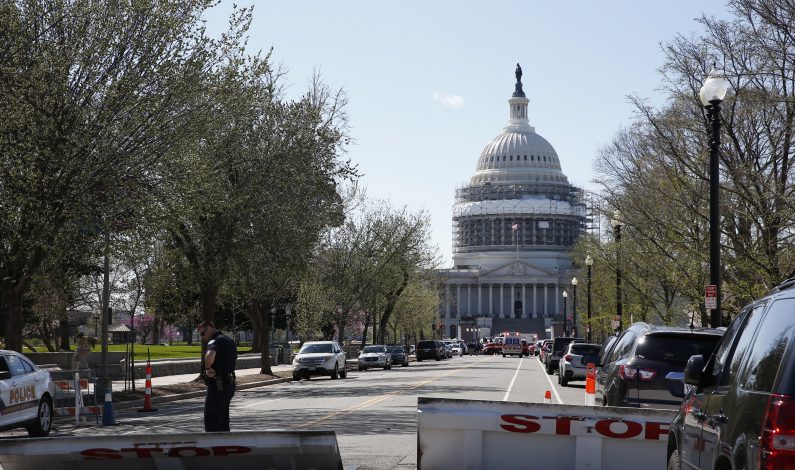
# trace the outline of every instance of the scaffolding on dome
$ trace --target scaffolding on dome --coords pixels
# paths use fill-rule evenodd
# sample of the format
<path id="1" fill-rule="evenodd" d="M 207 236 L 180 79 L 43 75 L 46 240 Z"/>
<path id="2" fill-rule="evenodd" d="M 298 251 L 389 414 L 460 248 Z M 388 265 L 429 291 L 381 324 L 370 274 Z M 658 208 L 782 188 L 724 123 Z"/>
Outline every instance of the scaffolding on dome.
<path id="1" fill-rule="evenodd" d="M 569 185 L 547 185 L 541 188 L 537 185 L 486 185 L 460 187 L 456 192 L 456 203 L 453 210 L 453 246 L 455 252 L 526 250 L 545 250 L 566 251 L 572 248 L 580 234 L 590 228 L 592 209 L 588 207 L 589 199 L 582 189 Z"/>

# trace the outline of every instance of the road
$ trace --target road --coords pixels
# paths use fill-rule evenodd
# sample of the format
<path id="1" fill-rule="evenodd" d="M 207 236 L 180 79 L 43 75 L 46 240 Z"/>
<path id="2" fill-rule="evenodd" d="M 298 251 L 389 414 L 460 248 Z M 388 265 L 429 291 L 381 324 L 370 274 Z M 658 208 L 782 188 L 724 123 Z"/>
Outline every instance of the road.
<path id="1" fill-rule="evenodd" d="M 310 381 L 292 382 L 239 391 L 234 398 L 231 409 L 232 430 L 286 429 L 291 430 L 332 429 L 336 432 L 344 465 L 364 469 L 388 469 L 415 468 L 417 460 L 416 425 L 417 396 L 501 401 L 543 402 L 545 391 L 552 391 L 552 403 L 582 404 L 584 400 L 584 382 L 574 382 L 568 387 L 559 387 L 555 376 L 548 376 L 536 357 L 465 356 L 439 361 L 412 362 L 409 367 L 395 367 L 391 370 L 350 371 L 347 379 L 314 378 Z M 158 413 L 145 414 L 124 410 L 116 412 L 117 426 L 80 426 L 59 422 L 53 435 L 203 432 L 203 398 L 158 405 Z"/>

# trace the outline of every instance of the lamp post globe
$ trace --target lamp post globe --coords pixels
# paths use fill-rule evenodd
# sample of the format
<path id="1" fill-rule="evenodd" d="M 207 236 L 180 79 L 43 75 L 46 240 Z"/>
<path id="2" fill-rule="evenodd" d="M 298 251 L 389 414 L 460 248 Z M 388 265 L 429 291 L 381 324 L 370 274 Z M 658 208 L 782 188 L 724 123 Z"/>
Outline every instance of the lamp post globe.
<path id="1" fill-rule="evenodd" d="M 720 127 L 721 123 L 720 106 L 729 89 L 730 85 L 724 74 L 720 72 L 713 66 L 702 86 L 699 95 L 702 104 L 708 112 L 710 135 L 709 180 L 710 194 L 710 223 L 709 227 L 710 243 L 710 283 L 716 287 L 716 308 L 711 311 L 710 322 L 713 328 L 721 326 L 721 286 L 720 263 L 720 215 L 719 210 L 720 190 L 719 181 L 720 143 Z"/>
<path id="2" fill-rule="evenodd" d="M 615 210 L 610 222 L 614 230 L 616 246 L 616 314 L 618 322 L 618 326 L 617 331 L 623 331 L 623 310 L 621 284 L 621 264 L 620 253 L 621 231 L 623 224 L 622 215 L 619 210 Z"/>
<path id="3" fill-rule="evenodd" d="M 577 289 L 578 281 L 576 277 L 573 277 L 571 281 L 573 288 L 573 296 L 572 319 L 572 336 L 577 337 Z"/>
<path id="4" fill-rule="evenodd" d="M 591 342 L 591 310 L 592 306 L 591 289 L 593 259 L 590 255 L 586 255 L 585 264 L 587 268 L 587 323 L 586 328 L 587 338 L 588 342 Z"/>

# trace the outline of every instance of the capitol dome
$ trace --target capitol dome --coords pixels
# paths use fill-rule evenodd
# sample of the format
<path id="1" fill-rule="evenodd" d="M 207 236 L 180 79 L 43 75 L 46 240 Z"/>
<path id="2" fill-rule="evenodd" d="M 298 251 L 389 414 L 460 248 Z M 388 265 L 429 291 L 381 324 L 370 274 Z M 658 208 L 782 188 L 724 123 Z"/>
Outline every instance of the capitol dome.
<path id="1" fill-rule="evenodd" d="M 477 163 L 476 171 L 471 180 L 471 184 L 498 183 L 510 184 L 545 183 L 568 183 L 566 176 L 562 173 L 558 155 L 550 143 L 536 132 L 527 119 L 527 106 L 529 101 L 524 96 L 519 82 L 517 90 L 510 99 L 510 120 L 504 131 L 492 140 L 483 150 Z"/>

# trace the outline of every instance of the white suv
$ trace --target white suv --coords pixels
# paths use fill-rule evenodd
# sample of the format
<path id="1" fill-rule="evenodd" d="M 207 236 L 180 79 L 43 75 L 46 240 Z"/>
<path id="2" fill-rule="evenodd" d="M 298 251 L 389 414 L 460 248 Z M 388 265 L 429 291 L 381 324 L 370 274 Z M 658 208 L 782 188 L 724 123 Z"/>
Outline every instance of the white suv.
<path id="1" fill-rule="evenodd" d="M 54 386 L 49 372 L 39 369 L 25 356 L 14 351 L 0 350 L 0 429 L 4 430 L 18 428 L 26 428 L 30 436 L 39 437 L 47 436 L 51 428 L 53 417 L 53 404 Z"/>
<path id="2" fill-rule="evenodd" d="M 299 352 L 295 357 L 293 361 L 293 380 L 299 380 L 303 377 L 309 380 L 311 376 L 322 375 L 331 377 L 331 379 L 343 378 L 347 377 L 345 353 L 336 341 L 315 341 L 304 343 Z"/>

